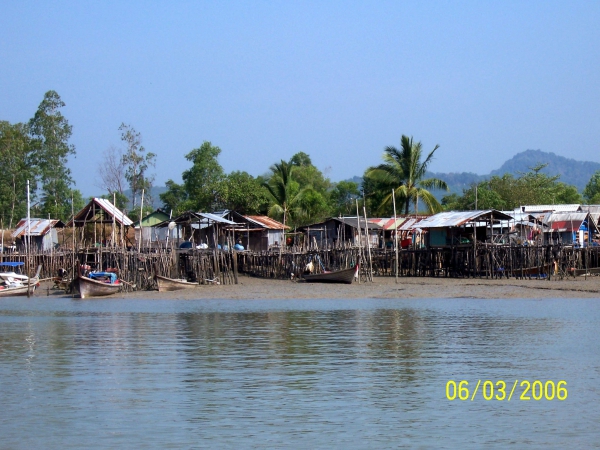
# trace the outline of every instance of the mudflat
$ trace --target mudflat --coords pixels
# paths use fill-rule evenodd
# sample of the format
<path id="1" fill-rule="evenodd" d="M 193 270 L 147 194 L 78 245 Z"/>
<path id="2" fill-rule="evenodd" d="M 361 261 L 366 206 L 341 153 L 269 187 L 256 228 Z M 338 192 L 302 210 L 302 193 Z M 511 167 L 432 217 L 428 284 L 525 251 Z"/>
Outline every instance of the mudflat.
<path id="1" fill-rule="evenodd" d="M 301 281 L 279 280 L 258 278 L 241 275 L 237 285 L 200 285 L 194 289 L 167 292 L 149 291 L 138 291 L 113 295 L 109 298 L 172 299 L 339 299 L 377 298 L 474 298 L 489 299 L 512 298 L 593 298 L 600 297 L 600 276 L 569 278 L 561 280 L 533 279 L 505 279 L 400 277 L 397 283 L 394 277 L 376 277 L 373 282 L 354 283 L 350 285 L 336 284 L 306 283 Z"/>

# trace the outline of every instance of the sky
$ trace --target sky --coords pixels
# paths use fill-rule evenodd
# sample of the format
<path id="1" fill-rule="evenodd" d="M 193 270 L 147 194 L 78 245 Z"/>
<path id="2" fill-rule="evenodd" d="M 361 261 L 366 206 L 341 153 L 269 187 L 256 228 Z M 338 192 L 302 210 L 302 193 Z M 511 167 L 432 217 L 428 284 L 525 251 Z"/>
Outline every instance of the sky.
<path id="1" fill-rule="evenodd" d="M 600 108 L 600 2 L 594 1 L 249 1 L 4 1 L 0 13 L 0 119 L 13 123 L 29 121 L 48 90 L 56 90 L 66 105 L 61 112 L 72 126 L 76 157 L 68 162 L 78 189 L 85 195 L 101 194 L 98 168 L 108 147 L 123 147 L 118 128 L 124 122 L 140 133 L 145 149 L 156 154 L 155 185 L 163 185 L 169 178 L 181 183 L 181 173 L 191 166 L 184 156 L 207 140 L 222 149 L 219 161 L 227 173 L 239 169 L 255 176 L 266 173 L 272 164 L 303 150 L 333 182 L 361 175 L 368 166 L 379 164 L 385 146 L 399 146 L 403 133 L 421 142 L 426 152 L 440 145 L 429 168 L 435 172 L 472 172 L 485 175 L 518 152 L 533 148 L 575 159 L 600 162 L 599 128 Z"/>

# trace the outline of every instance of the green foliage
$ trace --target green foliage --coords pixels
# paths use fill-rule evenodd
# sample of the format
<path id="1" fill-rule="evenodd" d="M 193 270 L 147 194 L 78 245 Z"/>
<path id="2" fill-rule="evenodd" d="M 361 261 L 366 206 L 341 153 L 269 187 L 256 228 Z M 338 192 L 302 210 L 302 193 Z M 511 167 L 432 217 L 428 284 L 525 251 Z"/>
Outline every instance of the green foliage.
<path id="1" fill-rule="evenodd" d="M 132 195 L 131 203 L 132 205 L 132 210 L 136 210 L 137 198 L 143 193 L 148 196 L 153 182 L 153 177 L 145 174 L 150 166 L 155 167 L 156 155 L 150 152 L 145 153 L 145 149 L 141 144 L 141 135 L 132 126 L 122 123 L 119 128 L 121 132 L 121 139 L 126 145 L 126 149 L 122 157 L 122 162 L 125 168 L 125 178 L 129 184 Z M 147 202 L 150 203 L 151 199 Z"/>
<path id="2" fill-rule="evenodd" d="M 594 173 L 586 185 L 583 191 L 583 196 L 588 203 L 592 204 L 598 204 L 600 201 L 600 170 Z"/>
<path id="3" fill-rule="evenodd" d="M 66 105 L 55 91 L 47 91 L 34 116 L 29 122 L 29 129 L 33 144 L 36 150 L 36 161 L 42 189 L 41 200 L 41 215 L 65 219 L 70 215 L 72 188 L 73 182 L 70 171 L 67 167 L 68 156 L 75 153 L 75 147 L 68 143 L 72 133 L 72 128 L 59 110 Z"/>
<path id="4" fill-rule="evenodd" d="M 269 209 L 269 215 L 281 219 L 285 225 L 289 222 L 293 222 L 300 213 L 300 200 L 303 193 L 299 185 L 292 177 L 293 172 L 296 166 L 281 159 L 281 162 L 273 164 L 270 169 L 271 175 L 268 181 L 263 182 L 263 186 L 267 189 L 271 197 L 271 205 Z"/>
<path id="5" fill-rule="evenodd" d="M 283 221 L 288 225 L 297 226 L 313 223 L 322 220 L 331 215 L 332 211 L 332 202 L 330 194 L 333 187 L 329 179 L 324 176 L 322 172 L 313 165 L 309 156 L 302 151 L 292 156 L 289 162 L 282 161 L 271 166 L 271 174 L 268 180 L 263 183 L 270 195 L 271 204 L 269 210 L 269 215 Z M 340 190 L 335 195 L 342 195 Z"/>
<path id="6" fill-rule="evenodd" d="M 198 148 L 193 150 L 185 156 L 188 161 L 192 162 L 192 167 L 182 173 L 184 190 L 189 201 L 185 205 L 195 211 L 211 211 L 224 207 L 226 190 L 224 183 L 225 177 L 223 169 L 217 160 L 221 152 L 220 148 L 212 145 L 210 142 L 206 141 Z"/>
<path id="7" fill-rule="evenodd" d="M 356 207 L 356 199 L 360 197 L 359 187 L 357 183 L 350 181 L 342 181 L 335 184 L 331 190 L 329 196 L 331 213 L 335 216 L 355 215 Z"/>
<path id="8" fill-rule="evenodd" d="M 383 156 L 384 164 L 367 169 L 364 178 L 369 179 L 375 189 L 382 200 L 378 208 L 379 212 L 388 211 L 393 202 L 392 189 L 395 193 L 397 205 L 404 205 L 404 213 L 408 214 L 412 202 L 414 211 L 418 213 L 418 203 L 420 198 L 429 212 L 436 212 L 442 210 L 442 207 L 428 189 L 441 189 L 448 190 L 447 184 L 443 181 L 436 178 L 424 179 L 427 169 L 433 158 L 434 153 L 439 148 L 438 144 L 422 162 L 422 146 L 420 142 L 414 143 L 412 138 L 402 135 L 401 140 L 401 150 L 390 146 L 385 149 Z"/>
<path id="9" fill-rule="evenodd" d="M 559 176 L 550 176 L 541 172 L 545 165 L 538 165 L 516 178 L 511 174 L 505 174 L 501 176 L 493 176 L 490 180 L 481 182 L 464 191 L 462 197 L 454 194 L 441 199 L 446 210 L 461 210 L 482 209 L 512 210 L 522 205 L 549 204 L 574 204 L 581 203 L 582 197 L 575 187 L 558 181 Z M 477 206 L 475 202 L 476 188 L 477 186 Z"/>
<path id="10" fill-rule="evenodd" d="M 0 168 L 0 210 L 3 214 L 3 226 L 10 228 L 21 218 L 26 216 L 27 196 L 27 181 L 30 180 L 30 190 L 33 194 L 36 190 L 35 149 L 32 144 L 27 125 L 20 123 L 12 125 L 5 121 L 0 121 Z"/>
<path id="11" fill-rule="evenodd" d="M 294 154 L 291 159 L 290 158 L 289 164 L 300 167 L 312 166 L 312 162 L 310 156 L 307 154 L 303 152 L 297 152 L 299 153 Z"/>
<path id="12" fill-rule="evenodd" d="M 225 186 L 225 207 L 230 210 L 234 210 L 242 214 L 266 214 L 268 207 L 268 190 L 262 185 L 260 181 L 249 174 L 245 172 L 236 171 L 227 175 L 224 180 Z"/>
<path id="13" fill-rule="evenodd" d="M 167 191 L 159 195 L 160 199 L 163 203 L 163 209 L 166 211 L 171 211 L 176 216 L 181 214 L 186 211 L 187 194 L 183 185 L 178 184 L 170 179 L 166 183 Z"/>

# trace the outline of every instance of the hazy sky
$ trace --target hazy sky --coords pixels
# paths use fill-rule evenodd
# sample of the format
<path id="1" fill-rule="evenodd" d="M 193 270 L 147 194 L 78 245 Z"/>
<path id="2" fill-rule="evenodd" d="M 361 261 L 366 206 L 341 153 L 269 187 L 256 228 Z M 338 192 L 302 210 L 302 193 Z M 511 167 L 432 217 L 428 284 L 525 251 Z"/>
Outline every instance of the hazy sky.
<path id="1" fill-rule="evenodd" d="M 0 16 L 0 120 L 27 121 L 35 112 L 46 91 L 56 90 L 66 104 L 62 112 L 73 127 L 72 141 L 78 154 L 70 164 L 78 187 L 86 196 L 99 192 L 97 170 L 103 152 L 111 145 L 121 146 L 118 127 L 123 121 L 141 132 L 146 149 L 157 154 L 156 186 L 171 178 L 179 182 L 182 171 L 190 166 L 183 156 L 207 139 L 222 149 L 220 161 L 226 171 L 243 170 L 255 175 L 267 172 L 271 164 L 303 150 L 334 181 L 362 174 L 367 166 L 380 163 L 384 147 L 399 144 L 401 134 L 411 135 L 428 150 L 440 144 L 431 171 L 488 173 L 516 153 L 528 149 L 538 149 L 577 159 L 600 162 L 600 1 L 432 1 L 401 2 L 303 1 L 244 2 L 62 1 L 3 1 Z"/>

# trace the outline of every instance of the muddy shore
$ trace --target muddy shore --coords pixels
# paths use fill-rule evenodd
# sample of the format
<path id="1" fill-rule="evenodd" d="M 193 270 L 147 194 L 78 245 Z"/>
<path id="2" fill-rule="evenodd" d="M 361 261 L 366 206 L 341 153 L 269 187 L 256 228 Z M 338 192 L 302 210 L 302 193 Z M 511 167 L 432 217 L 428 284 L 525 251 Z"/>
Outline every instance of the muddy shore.
<path id="1" fill-rule="evenodd" d="M 580 277 L 561 280 L 528 280 L 506 279 L 499 280 L 479 279 L 427 278 L 399 278 L 397 285 L 393 277 L 376 277 L 373 282 L 349 285 L 308 283 L 285 280 L 274 280 L 240 276 L 238 285 L 201 285 L 194 289 L 168 292 L 140 291 L 113 295 L 109 298 L 172 299 L 312 299 L 405 298 L 478 298 L 482 299 L 519 298 L 600 298 L 600 277 Z M 45 281 L 35 293 L 36 297 L 45 295 L 64 296 L 64 291 L 52 291 L 52 283 Z"/>

